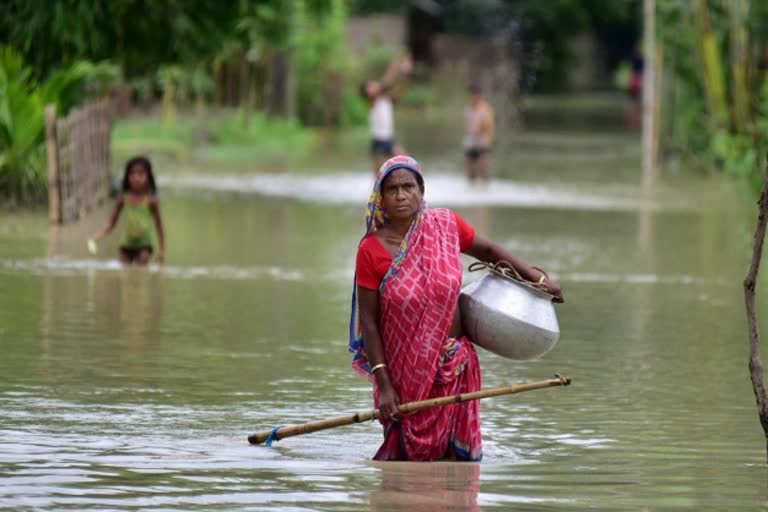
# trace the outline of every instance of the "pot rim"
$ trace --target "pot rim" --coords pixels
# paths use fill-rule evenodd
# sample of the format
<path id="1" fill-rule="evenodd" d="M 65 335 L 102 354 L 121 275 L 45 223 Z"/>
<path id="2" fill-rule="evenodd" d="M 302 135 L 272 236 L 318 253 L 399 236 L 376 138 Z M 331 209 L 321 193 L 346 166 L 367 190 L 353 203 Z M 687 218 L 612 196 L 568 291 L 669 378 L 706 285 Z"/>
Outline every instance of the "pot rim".
<path id="1" fill-rule="evenodd" d="M 527 289 L 533 292 L 542 298 L 545 298 L 551 301 L 555 296 L 538 288 L 527 282 L 521 281 L 498 270 L 494 268 L 488 268 L 488 274 L 485 275 L 491 274 L 501 278 L 508 282 L 509 282 Z"/>

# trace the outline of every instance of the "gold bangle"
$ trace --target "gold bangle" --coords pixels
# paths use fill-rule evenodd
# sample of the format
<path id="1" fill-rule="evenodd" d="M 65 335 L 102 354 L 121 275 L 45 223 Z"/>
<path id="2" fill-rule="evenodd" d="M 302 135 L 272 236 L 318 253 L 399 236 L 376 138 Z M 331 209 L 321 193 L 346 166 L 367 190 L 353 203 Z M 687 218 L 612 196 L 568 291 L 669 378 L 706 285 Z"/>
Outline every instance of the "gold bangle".
<path id="1" fill-rule="evenodd" d="M 371 368 L 371 373 L 373 374 L 376 370 L 387 367 L 385 366 L 387 365 L 383 363 L 379 363 Z"/>
<path id="2" fill-rule="evenodd" d="M 546 278 L 546 274 L 542 273 L 542 274 L 538 282 L 538 284 L 540 284 L 544 282 Z"/>

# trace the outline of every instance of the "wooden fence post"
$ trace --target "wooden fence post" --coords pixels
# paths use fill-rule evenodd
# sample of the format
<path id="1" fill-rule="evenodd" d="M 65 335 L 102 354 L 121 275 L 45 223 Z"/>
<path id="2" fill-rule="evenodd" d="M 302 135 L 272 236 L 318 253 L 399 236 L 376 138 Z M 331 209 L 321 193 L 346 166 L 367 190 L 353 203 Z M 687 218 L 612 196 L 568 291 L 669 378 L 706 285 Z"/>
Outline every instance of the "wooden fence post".
<path id="1" fill-rule="evenodd" d="M 49 218 L 51 223 L 61 224 L 61 197 L 58 167 L 58 148 L 56 124 L 56 105 L 50 104 L 45 107 L 46 141 L 47 153 L 48 175 L 48 190 Z"/>

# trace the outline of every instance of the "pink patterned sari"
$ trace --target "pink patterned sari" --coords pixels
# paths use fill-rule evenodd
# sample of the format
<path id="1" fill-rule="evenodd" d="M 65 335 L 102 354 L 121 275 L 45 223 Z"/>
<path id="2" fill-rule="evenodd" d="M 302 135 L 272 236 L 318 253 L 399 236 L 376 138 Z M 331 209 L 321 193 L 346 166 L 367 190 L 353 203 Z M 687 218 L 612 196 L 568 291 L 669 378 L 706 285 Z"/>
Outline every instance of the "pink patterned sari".
<path id="1" fill-rule="evenodd" d="M 458 231 L 452 211 L 444 209 L 429 209 L 423 206 L 412 222 L 411 227 L 379 288 L 380 312 L 379 326 L 391 381 L 402 403 L 479 390 L 482 385 L 477 353 L 468 337 L 450 338 L 448 334 L 456 308 L 462 276 Z M 381 417 L 385 440 L 373 459 L 380 460 L 408 460 L 427 461 L 453 456 L 462 460 L 480 460 L 482 456 L 479 417 L 479 402 L 474 401 L 429 408 L 403 416 L 396 422 Z M 374 406 L 378 407 L 379 392 L 364 353 L 364 346 L 353 297 L 353 325 L 351 329 L 350 350 L 355 353 L 353 367 L 374 383 Z M 380 171 L 377 188 L 386 175 Z"/>

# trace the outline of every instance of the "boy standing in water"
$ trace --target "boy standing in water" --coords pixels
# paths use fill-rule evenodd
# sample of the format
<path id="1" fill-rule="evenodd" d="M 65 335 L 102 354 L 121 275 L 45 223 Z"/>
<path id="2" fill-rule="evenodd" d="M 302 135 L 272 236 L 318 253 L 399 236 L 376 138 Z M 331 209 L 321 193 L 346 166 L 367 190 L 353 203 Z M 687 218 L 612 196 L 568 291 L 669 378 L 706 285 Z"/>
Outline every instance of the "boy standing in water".
<path id="1" fill-rule="evenodd" d="M 467 176 L 471 180 L 479 179 L 489 180 L 489 154 L 494 136 L 494 112 L 491 106 L 483 97 L 481 89 L 476 83 L 469 87 L 469 98 L 470 102 L 464 112 L 465 126 L 464 147 L 465 151 Z"/>
<path id="2" fill-rule="evenodd" d="M 412 63 L 409 55 L 393 59 L 381 80 L 368 80 L 361 84 L 361 94 L 369 103 L 369 125 L 371 136 L 371 142 L 370 151 L 375 174 L 383 162 L 397 154 L 402 154 L 405 150 L 394 140 L 394 117 L 393 102 L 403 91 L 408 83 L 407 78 L 412 68 Z M 397 79 L 402 76 L 401 80 L 397 83 Z"/>

